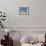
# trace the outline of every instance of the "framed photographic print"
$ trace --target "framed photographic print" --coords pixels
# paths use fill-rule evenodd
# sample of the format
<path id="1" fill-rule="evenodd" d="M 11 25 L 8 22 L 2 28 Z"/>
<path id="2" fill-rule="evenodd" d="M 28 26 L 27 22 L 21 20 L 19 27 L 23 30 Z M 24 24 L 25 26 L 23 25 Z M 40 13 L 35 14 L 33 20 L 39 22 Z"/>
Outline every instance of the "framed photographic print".
<path id="1" fill-rule="evenodd" d="M 29 7 L 19 7 L 19 15 L 29 15 Z"/>

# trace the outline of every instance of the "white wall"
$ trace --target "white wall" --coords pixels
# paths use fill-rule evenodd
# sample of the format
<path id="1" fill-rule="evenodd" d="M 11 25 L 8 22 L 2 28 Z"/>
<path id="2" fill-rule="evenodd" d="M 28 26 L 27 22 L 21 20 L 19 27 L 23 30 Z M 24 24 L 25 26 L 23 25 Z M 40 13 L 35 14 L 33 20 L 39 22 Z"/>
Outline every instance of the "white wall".
<path id="1" fill-rule="evenodd" d="M 26 16 L 19 16 L 19 8 L 17 7 L 24 5 L 25 7 L 25 5 L 30 7 L 31 3 L 30 4 L 30 0 L 19 0 L 21 1 L 17 0 L 19 1 L 15 0 L 0 0 L 0 9 L 3 11 L 5 11 L 8 19 L 8 21 L 6 25 L 8 27 L 46 27 L 46 7 L 45 3 L 46 5 L 46 0 L 32 0 L 32 16 L 30 11 L 30 15 Z M 31 8 L 30 9 L 31 11 Z"/>
<path id="2" fill-rule="evenodd" d="M 17 2 L 17 0 L 0 0 L 0 8 L 2 11 L 6 12 L 7 18 L 8 19 L 8 22 L 6 23 L 6 27 L 13 27 L 13 28 L 10 28 L 12 31 L 14 30 L 14 31 L 20 31 L 20 36 L 26 34 L 29 32 L 29 35 L 31 31 L 46 31 L 46 5 L 45 4 L 46 4 L 46 0 L 32 0 L 32 16 L 30 12 L 30 15 L 27 16 L 19 16 L 19 8 L 17 7 L 22 6 L 24 4 L 25 7 L 25 4 L 26 4 L 26 6 L 29 6 L 30 7 L 30 3 L 29 2 L 30 2 L 29 0 L 20 0 L 20 2 L 19 1 Z M 17 33 L 16 33 L 17 38 L 18 38 L 18 36 Z M 16 29 L 15 27 L 17 27 Z M 31 10 L 31 7 L 30 10 Z M 24 3 L 23 2 L 24 1 Z M 20 3 L 20 2 L 22 2 Z M 29 2 L 28 1 L 29 1 Z M 30 11 L 31 12 L 31 11 Z M 9 28 L 8 28 L 9 29 Z M 36 33 L 37 33 L 37 32 Z M 46 32 L 45 32 L 46 33 Z M 18 40 L 18 39 L 17 40 Z"/>
<path id="3" fill-rule="evenodd" d="M 45 4 L 46 0 L 33 0 L 33 1 L 32 5 L 33 3 L 32 11 L 33 9 L 32 16 L 32 24 L 30 25 L 35 26 L 46 27 L 46 4 L 45 6 L 46 2 Z"/>

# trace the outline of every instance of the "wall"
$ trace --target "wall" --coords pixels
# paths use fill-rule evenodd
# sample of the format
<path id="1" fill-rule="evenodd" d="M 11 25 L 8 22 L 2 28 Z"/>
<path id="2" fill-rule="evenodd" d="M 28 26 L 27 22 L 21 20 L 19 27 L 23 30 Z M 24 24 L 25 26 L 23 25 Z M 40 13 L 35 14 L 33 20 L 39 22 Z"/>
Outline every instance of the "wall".
<path id="1" fill-rule="evenodd" d="M 17 7 L 22 6 L 23 2 L 24 1 L 26 1 L 24 2 L 25 5 L 25 2 L 27 2 L 27 0 L 23 0 L 19 0 L 22 2 L 20 3 L 21 2 L 17 2 L 17 0 L 0 0 L 0 9 L 5 12 L 6 12 L 7 17 L 8 21 L 5 26 L 8 27 L 9 30 L 9 28 L 14 30 L 17 31 L 22 31 L 20 32 L 22 35 L 26 33 L 27 34 L 29 32 L 34 31 L 46 31 L 46 7 L 45 3 L 46 5 L 46 0 L 32 0 L 32 16 L 31 14 L 27 16 L 19 16 L 19 10 L 18 12 L 19 8 Z M 26 4 L 26 5 L 30 7 L 30 3 L 29 2 L 27 3 Z M 25 33 L 22 32 L 24 31 Z M 17 5 L 17 3 L 18 3 L 18 4 Z M 25 32 L 25 31 L 26 31 L 27 32 Z M 17 34 L 16 33 L 16 35 L 17 35 Z M 46 33 L 46 32 L 45 32 L 45 33 Z"/>
<path id="2" fill-rule="evenodd" d="M 33 8 L 32 20 L 32 26 L 35 26 L 46 27 L 46 20 L 45 22 L 46 18 L 46 5 L 45 7 L 46 2 L 45 4 L 46 0 L 33 0 L 33 4 L 32 2 L 33 5 L 32 10 Z"/>
<path id="3" fill-rule="evenodd" d="M 30 12 L 30 15 L 26 16 L 19 16 L 19 8 L 17 7 L 24 5 L 25 7 L 25 5 L 30 7 L 30 3 L 31 5 L 30 0 L 19 0 L 21 1 L 15 0 L 6 0 L 8 1 L 4 0 L 0 0 L 0 8 L 1 10 L 6 12 L 7 17 L 8 21 L 6 25 L 8 27 L 46 27 L 46 7 L 45 3 L 46 5 L 46 0 L 42 1 L 44 0 L 32 0 L 32 16 Z M 31 10 L 31 9 L 30 8 L 30 10 Z"/>

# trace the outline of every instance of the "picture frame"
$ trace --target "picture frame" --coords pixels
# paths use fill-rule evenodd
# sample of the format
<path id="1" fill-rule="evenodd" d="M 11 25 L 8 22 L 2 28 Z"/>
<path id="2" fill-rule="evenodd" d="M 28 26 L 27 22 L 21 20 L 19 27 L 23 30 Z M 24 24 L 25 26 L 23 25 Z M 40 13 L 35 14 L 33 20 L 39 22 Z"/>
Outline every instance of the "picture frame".
<path id="1" fill-rule="evenodd" d="M 29 7 L 19 7 L 19 15 L 29 15 Z"/>

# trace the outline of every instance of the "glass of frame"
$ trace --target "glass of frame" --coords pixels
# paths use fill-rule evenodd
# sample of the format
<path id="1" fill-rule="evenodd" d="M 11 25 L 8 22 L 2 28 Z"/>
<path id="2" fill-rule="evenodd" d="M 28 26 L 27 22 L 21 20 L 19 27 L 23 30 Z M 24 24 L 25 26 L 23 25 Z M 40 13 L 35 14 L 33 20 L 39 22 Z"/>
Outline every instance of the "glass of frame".
<path id="1" fill-rule="evenodd" d="M 19 7 L 19 15 L 29 15 L 29 7 Z"/>

